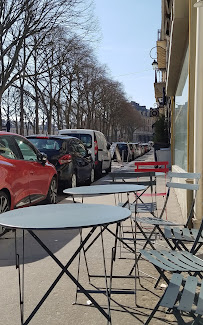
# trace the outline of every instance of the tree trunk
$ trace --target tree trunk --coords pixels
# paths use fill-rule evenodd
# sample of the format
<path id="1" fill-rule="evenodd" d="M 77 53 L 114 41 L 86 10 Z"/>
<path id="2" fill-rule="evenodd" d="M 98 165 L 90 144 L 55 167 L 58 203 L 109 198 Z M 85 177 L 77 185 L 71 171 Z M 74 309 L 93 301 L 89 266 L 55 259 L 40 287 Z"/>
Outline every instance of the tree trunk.
<path id="1" fill-rule="evenodd" d="M 24 82 L 23 82 L 20 87 L 20 134 L 23 135 L 24 135 L 24 107 L 23 96 Z"/>
<path id="2" fill-rule="evenodd" d="M 39 134 L 39 103 L 38 88 L 37 71 L 37 51 L 36 46 L 35 44 L 34 55 L 34 82 L 35 98 L 35 130 L 36 134 Z M 35 37 L 34 42 L 36 45 L 36 39 Z"/>
<path id="3" fill-rule="evenodd" d="M 0 130 L 2 130 L 2 116 L 1 105 L 2 99 L 2 95 L 0 92 Z"/>

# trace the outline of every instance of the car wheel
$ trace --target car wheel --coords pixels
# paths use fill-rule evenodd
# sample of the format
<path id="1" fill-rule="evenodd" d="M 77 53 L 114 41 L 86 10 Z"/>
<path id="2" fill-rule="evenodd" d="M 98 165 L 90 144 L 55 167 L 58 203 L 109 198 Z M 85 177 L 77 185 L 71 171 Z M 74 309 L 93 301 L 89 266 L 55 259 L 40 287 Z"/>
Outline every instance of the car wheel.
<path id="1" fill-rule="evenodd" d="M 94 168 L 92 168 L 91 173 L 90 179 L 90 183 L 93 183 L 95 178 L 95 173 Z"/>
<path id="2" fill-rule="evenodd" d="M 108 168 L 107 170 L 106 168 L 106 172 L 107 174 L 111 172 L 111 161 L 110 164 Z"/>
<path id="3" fill-rule="evenodd" d="M 0 191 L 0 213 L 2 213 L 10 210 L 10 201 L 8 196 L 4 191 Z M 6 233 L 9 231 L 9 230 L 5 228 L 0 226 L 0 237 L 1 237 Z"/>
<path id="4" fill-rule="evenodd" d="M 85 181 L 85 185 L 89 185 L 94 182 L 95 176 L 95 172 L 93 167 L 90 174 L 90 176 L 86 182 Z"/>
<path id="5" fill-rule="evenodd" d="M 10 201 L 8 196 L 4 191 L 0 191 L 0 213 L 2 213 L 10 210 Z"/>
<path id="6" fill-rule="evenodd" d="M 53 177 L 51 181 L 48 193 L 46 199 L 46 203 L 51 204 L 56 204 L 57 192 L 57 182 L 55 177 Z"/>
<path id="7" fill-rule="evenodd" d="M 75 173 L 73 173 L 71 179 L 71 184 L 70 184 L 72 188 L 77 187 L 77 177 Z"/>

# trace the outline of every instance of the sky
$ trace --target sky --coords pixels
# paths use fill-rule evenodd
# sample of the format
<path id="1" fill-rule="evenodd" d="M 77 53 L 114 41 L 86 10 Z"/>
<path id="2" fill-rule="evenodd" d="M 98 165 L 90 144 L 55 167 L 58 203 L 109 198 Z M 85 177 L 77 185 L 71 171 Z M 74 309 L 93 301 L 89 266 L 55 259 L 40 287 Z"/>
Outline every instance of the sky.
<path id="1" fill-rule="evenodd" d="M 127 99 L 130 101 L 134 101 L 147 108 L 155 107 L 154 86 L 154 80 L 155 76 L 152 67 L 153 59 L 149 56 L 156 57 L 156 49 L 151 49 L 156 46 L 158 31 L 161 27 L 161 0 L 95 0 L 95 14 L 98 20 L 102 35 L 102 39 L 96 50 L 96 54 L 100 63 L 108 66 L 111 78 L 118 81 L 123 84 Z"/>

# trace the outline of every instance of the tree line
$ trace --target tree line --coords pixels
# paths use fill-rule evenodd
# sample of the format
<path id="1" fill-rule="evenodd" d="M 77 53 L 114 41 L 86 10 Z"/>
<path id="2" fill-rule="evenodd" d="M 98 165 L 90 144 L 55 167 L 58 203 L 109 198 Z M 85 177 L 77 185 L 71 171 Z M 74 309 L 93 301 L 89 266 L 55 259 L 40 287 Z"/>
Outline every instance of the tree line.
<path id="1" fill-rule="evenodd" d="M 25 135 L 31 127 L 33 134 L 44 133 L 53 134 L 56 129 L 69 128 L 87 128 L 100 130 L 112 141 L 116 141 L 119 130 L 121 138 L 125 134 L 128 140 L 131 141 L 134 130 L 142 124 L 141 117 L 126 98 L 122 84 L 111 78 L 107 67 L 99 63 L 94 53 L 94 44 L 99 34 L 98 26 L 93 14 L 93 0 L 1 0 L 0 5 L 0 131 L 8 119 L 15 127 L 17 133 Z"/>

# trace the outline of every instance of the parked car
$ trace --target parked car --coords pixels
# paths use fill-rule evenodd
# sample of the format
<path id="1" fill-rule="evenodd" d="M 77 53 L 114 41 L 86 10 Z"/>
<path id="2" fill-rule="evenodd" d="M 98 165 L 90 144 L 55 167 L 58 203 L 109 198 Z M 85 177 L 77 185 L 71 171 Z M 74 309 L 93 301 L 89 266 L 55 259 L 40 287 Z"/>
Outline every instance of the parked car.
<path id="1" fill-rule="evenodd" d="M 120 153 L 118 146 L 116 142 L 113 142 L 110 147 L 111 156 L 112 160 L 119 162 L 121 162 L 121 158 Z"/>
<path id="2" fill-rule="evenodd" d="M 140 144 L 141 152 L 141 156 L 145 154 L 145 148 L 143 144 L 141 142 Z"/>
<path id="3" fill-rule="evenodd" d="M 77 137 L 79 139 L 85 144 L 86 148 L 90 150 L 95 167 L 95 174 L 97 177 L 101 177 L 103 170 L 107 173 L 111 171 L 111 160 L 110 145 L 107 141 L 103 133 L 99 131 L 95 130 L 85 129 L 62 129 L 64 130 L 59 130 L 59 134 L 61 135 L 65 135 Z"/>
<path id="4" fill-rule="evenodd" d="M 74 187 L 82 183 L 86 183 L 87 186 L 94 181 L 94 163 L 91 155 L 85 147 L 82 141 L 75 137 L 51 135 L 46 136 L 44 135 L 32 135 L 27 137 L 39 151 L 46 154 L 49 162 L 53 164 L 57 170 L 58 176 L 59 187 L 61 188 Z"/>
<path id="5" fill-rule="evenodd" d="M 39 152 L 28 140 L 21 136 L 16 134 L 4 132 L 0 131 L 0 213 L 5 212 L 11 209 L 29 206 L 39 202 L 45 199 L 49 203 L 56 203 L 57 191 L 57 172 L 53 165 L 48 162 L 46 155 Z"/>
<path id="6" fill-rule="evenodd" d="M 149 143 L 143 143 L 142 145 L 144 146 L 145 152 L 145 153 L 149 152 L 150 148 Z"/>
<path id="7" fill-rule="evenodd" d="M 126 161 L 132 161 L 132 154 L 129 144 L 125 142 L 116 142 L 116 145 L 119 151 L 121 158 L 121 160 Z"/>
<path id="8" fill-rule="evenodd" d="M 129 147 L 130 147 L 132 160 L 135 160 L 137 156 L 136 145 L 133 143 L 128 142 L 130 143 L 128 143 Z"/>
<path id="9" fill-rule="evenodd" d="M 138 143 L 134 143 L 136 154 L 136 158 L 141 156 L 142 153 L 140 144 Z"/>

